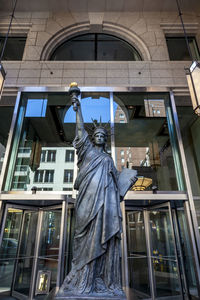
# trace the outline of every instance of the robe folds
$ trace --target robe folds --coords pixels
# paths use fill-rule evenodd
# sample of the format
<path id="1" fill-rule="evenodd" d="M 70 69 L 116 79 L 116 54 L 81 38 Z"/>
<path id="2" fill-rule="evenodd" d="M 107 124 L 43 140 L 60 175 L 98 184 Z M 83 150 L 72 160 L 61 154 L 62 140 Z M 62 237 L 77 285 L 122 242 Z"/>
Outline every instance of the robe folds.
<path id="1" fill-rule="evenodd" d="M 118 186 L 118 172 L 115 167 L 112 158 L 107 154 L 103 152 L 99 152 L 93 145 L 89 139 L 88 135 L 85 131 L 81 139 L 76 137 L 73 144 L 77 151 L 79 172 L 75 182 L 75 188 L 79 191 L 75 206 L 75 234 L 74 238 L 72 267 L 70 272 L 67 276 L 59 292 L 59 294 L 87 294 L 94 294 L 118 295 L 123 294 L 121 284 L 120 247 L 121 223 L 122 219 L 120 205 L 120 198 Z"/>

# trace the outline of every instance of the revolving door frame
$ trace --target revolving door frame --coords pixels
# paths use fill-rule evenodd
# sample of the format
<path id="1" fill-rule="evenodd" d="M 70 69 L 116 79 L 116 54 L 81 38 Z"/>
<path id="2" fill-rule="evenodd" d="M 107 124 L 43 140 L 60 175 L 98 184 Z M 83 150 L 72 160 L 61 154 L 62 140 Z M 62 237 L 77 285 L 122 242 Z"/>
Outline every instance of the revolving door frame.
<path id="1" fill-rule="evenodd" d="M 65 248 L 70 241 L 67 235 L 67 219 L 68 209 L 73 208 L 73 200 L 66 199 L 62 200 L 60 204 L 56 204 L 43 207 L 36 207 L 33 205 L 27 205 L 18 204 L 16 200 L 15 203 L 9 203 L 9 201 L 5 203 L 4 212 L 5 212 L 2 219 L 2 223 L 0 235 L 0 245 L 3 237 L 4 230 L 8 209 L 11 208 L 22 210 L 22 218 L 20 222 L 19 242 L 18 243 L 14 266 L 14 271 L 13 271 L 11 288 L 10 292 L 12 296 L 16 297 L 18 299 L 30 299 L 30 300 L 35 298 L 36 285 L 37 275 L 37 264 L 39 257 L 38 251 L 41 242 L 40 240 L 42 228 L 42 218 L 44 212 L 57 209 L 61 209 L 60 230 L 59 248 L 58 257 L 58 264 L 57 271 L 55 293 L 58 290 L 64 278 L 64 266 L 63 262 L 65 250 Z M 19 254 L 23 231 L 23 224 L 26 212 L 38 212 L 37 226 L 35 236 L 35 242 L 33 260 L 32 268 L 31 273 L 31 277 L 29 291 L 29 296 L 20 293 L 14 290 L 14 286 L 16 277 L 17 264 L 20 258 Z M 41 195 L 37 195 L 37 199 L 45 198 Z M 61 195 L 58 195 L 58 198 L 62 198 Z"/>

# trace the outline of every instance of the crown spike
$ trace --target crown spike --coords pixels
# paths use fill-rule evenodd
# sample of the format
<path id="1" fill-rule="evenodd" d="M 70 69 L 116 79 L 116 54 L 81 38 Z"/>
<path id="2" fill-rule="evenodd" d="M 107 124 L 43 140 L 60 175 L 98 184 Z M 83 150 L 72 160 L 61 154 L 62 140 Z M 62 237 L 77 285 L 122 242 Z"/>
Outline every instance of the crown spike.
<path id="1" fill-rule="evenodd" d="M 91 117 L 94 127 L 97 128 L 98 127 L 97 120 L 95 120 L 92 118 Z"/>

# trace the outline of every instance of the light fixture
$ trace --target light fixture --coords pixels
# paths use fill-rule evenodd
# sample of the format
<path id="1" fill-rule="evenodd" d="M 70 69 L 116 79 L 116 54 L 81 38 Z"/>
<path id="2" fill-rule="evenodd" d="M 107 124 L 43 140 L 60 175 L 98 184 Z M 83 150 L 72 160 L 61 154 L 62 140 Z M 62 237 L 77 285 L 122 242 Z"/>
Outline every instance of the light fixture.
<path id="1" fill-rule="evenodd" d="M 198 62 L 194 61 L 191 66 L 191 67 L 186 69 L 186 73 L 187 79 L 188 84 L 191 98 L 194 112 L 199 116 L 200 116 L 200 65 Z"/>
<path id="2" fill-rule="evenodd" d="M 200 64 L 196 61 L 194 61 L 191 49 L 190 48 L 188 37 L 186 32 L 185 27 L 182 16 L 182 14 L 178 0 L 176 0 L 178 10 L 183 30 L 186 43 L 189 54 L 192 61 L 192 66 L 191 64 L 190 68 L 185 68 L 186 72 L 186 75 L 190 93 L 191 98 L 194 112 L 199 116 L 200 116 Z"/>
<path id="3" fill-rule="evenodd" d="M 10 21 L 7 33 L 5 37 L 4 43 L 1 51 L 0 58 L 0 100 L 2 95 L 4 83 L 5 81 L 6 73 L 1 62 L 2 62 L 3 57 L 7 42 L 9 34 L 12 24 L 17 3 L 17 0 L 15 0 L 15 4 L 14 4 L 12 12 Z"/>
<path id="4" fill-rule="evenodd" d="M 142 176 L 138 176 L 138 179 L 132 187 L 132 190 L 135 191 L 143 191 L 147 189 L 152 183 L 152 179 L 150 178 L 149 178 Z"/>

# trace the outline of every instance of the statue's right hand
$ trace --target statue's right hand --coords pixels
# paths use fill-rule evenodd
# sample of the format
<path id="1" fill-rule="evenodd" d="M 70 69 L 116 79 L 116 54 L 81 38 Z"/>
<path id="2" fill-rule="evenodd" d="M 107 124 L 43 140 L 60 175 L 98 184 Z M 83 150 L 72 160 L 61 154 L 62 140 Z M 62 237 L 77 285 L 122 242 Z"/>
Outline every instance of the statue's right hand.
<path id="1" fill-rule="evenodd" d="M 74 103 L 73 105 L 73 109 L 76 113 L 78 111 L 78 107 L 76 103 Z"/>
<path id="2" fill-rule="evenodd" d="M 80 106 L 80 102 L 78 98 L 77 97 L 73 97 L 72 100 L 73 110 L 76 111 L 78 110 L 78 106 Z"/>

